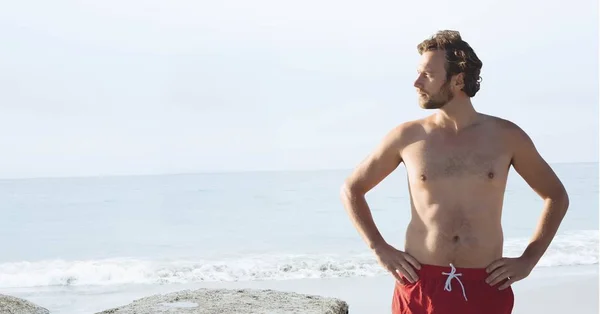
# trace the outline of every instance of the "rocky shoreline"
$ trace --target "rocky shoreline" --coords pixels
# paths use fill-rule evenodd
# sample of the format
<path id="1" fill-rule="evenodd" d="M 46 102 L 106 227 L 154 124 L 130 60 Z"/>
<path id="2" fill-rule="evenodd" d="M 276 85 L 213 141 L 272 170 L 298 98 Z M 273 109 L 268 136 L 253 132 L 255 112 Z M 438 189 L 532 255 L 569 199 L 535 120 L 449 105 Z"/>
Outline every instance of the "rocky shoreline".
<path id="1" fill-rule="evenodd" d="M 185 290 L 167 294 L 155 295 L 136 300 L 127 305 L 103 311 L 95 314 L 154 314 L 171 313 L 194 314 L 270 314 L 274 313 L 281 314 L 349 314 L 349 306 L 345 301 L 334 298 L 270 290 L 248 289 L 199 289 L 195 290 Z M 0 295 L 0 313 L 21 314 L 50 314 L 51 312 L 44 308 L 25 300 L 5 295 Z"/>
<path id="2" fill-rule="evenodd" d="M 34 304 L 26 300 L 6 295 L 0 294 L 0 314 L 50 314 L 49 310 Z"/>

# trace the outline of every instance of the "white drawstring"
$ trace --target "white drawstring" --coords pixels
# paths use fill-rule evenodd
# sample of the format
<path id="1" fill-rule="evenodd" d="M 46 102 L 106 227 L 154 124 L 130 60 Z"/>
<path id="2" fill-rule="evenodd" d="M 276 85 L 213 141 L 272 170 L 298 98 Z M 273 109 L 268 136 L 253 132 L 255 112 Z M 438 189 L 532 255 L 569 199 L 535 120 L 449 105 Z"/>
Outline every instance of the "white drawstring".
<path id="1" fill-rule="evenodd" d="M 449 291 L 453 290 L 452 289 L 451 282 L 454 277 L 459 282 L 461 286 L 463 291 L 463 295 L 466 301 L 467 301 L 467 299 L 464 287 L 462 283 L 458 277 L 462 275 L 461 273 L 457 274 L 456 273 L 456 268 L 452 265 L 454 264 L 450 263 L 451 268 L 451 272 L 450 273 L 442 272 L 443 275 L 448 275 L 448 277 L 445 283 L 445 285 L 444 290 Z"/>

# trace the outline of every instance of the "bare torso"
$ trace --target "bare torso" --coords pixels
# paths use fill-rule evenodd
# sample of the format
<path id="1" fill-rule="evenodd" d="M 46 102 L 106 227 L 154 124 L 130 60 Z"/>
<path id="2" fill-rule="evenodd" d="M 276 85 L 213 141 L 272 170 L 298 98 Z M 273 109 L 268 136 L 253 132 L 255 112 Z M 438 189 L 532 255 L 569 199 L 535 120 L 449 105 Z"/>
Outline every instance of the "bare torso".
<path id="1" fill-rule="evenodd" d="M 401 152 L 403 162 L 407 170 L 411 203 L 412 218 L 406 232 L 405 251 L 417 259 L 420 263 L 446 266 L 451 262 L 457 267 L 485 267 L 502 256 L 503 236 L 501 221 L 504 193 L 511 160 L 511 155 L 501 120 L 490 116 L 481 115 L 477 123 L 457 133 L 439 128 L 428 119 L 417 121 L 411 126 L 410 139 Z"/>

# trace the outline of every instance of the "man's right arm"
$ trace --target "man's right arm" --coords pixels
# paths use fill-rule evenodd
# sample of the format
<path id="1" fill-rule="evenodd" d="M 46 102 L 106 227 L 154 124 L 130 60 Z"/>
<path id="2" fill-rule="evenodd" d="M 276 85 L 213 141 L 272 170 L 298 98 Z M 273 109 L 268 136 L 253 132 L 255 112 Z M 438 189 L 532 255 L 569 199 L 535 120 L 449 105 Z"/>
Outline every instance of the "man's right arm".
<path id="1" fill-rule="evenodd" d="M 366 201 L 366 194 L 397 168 L 402 161 L 401 152 L 406 143 L 407 131 L 405 125 L 400 125 L 388 133 L 377 147 L 365 160 L 360 163 L 349 177 L 345 180 L 341 194 L 342 201 L 353 224 L 369 247 L 374 252 L 379 264 L 391 273 L 400 283 L 404 283 L 403 275 L 412 284 L 419 279 L 414 269 L 421 269 L 418 261 L 408 254 L 393 247 L 386 242 L 374 223 L 371 211 Z"/>
<path id="2" fill-rule="evenodd" d="M 365 195 L 393 171 L 396 169 L 401 162 L 402 134 L 405 127 L 401 125 L 388 132 L 373 152 L 364 160 L 360 163 L 345 181 L 342 187 L 341 194 L 341 198 L 345 208 L 353 224 L 369 247 L 372 251 L 385 242 L 382 236 L 375 225 L 370 209 L 366 201 Z"/>

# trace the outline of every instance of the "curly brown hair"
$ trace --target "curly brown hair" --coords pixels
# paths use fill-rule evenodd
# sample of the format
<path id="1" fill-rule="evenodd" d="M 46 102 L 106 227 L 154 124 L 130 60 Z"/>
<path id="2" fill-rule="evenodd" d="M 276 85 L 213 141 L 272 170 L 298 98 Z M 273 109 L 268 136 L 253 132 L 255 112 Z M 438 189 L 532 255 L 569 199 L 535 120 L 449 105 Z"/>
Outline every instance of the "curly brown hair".
<path id="1" fill-rule="evenodd" d="M 469 97 L 473 97 L 479 91 L 481 81 L 480 72 L 482 67 L 482 63 L 468 43 L 463 41 L 458 31 L 448 30 L 442 30 L 420 43 L 417 48 L 420 55 L 427 51 L 438 50 L 445 50 L 447 79 L 449 79 L 454 75 L 464 72 L 464 86 L 462 91 L 466 93 Z"/>

